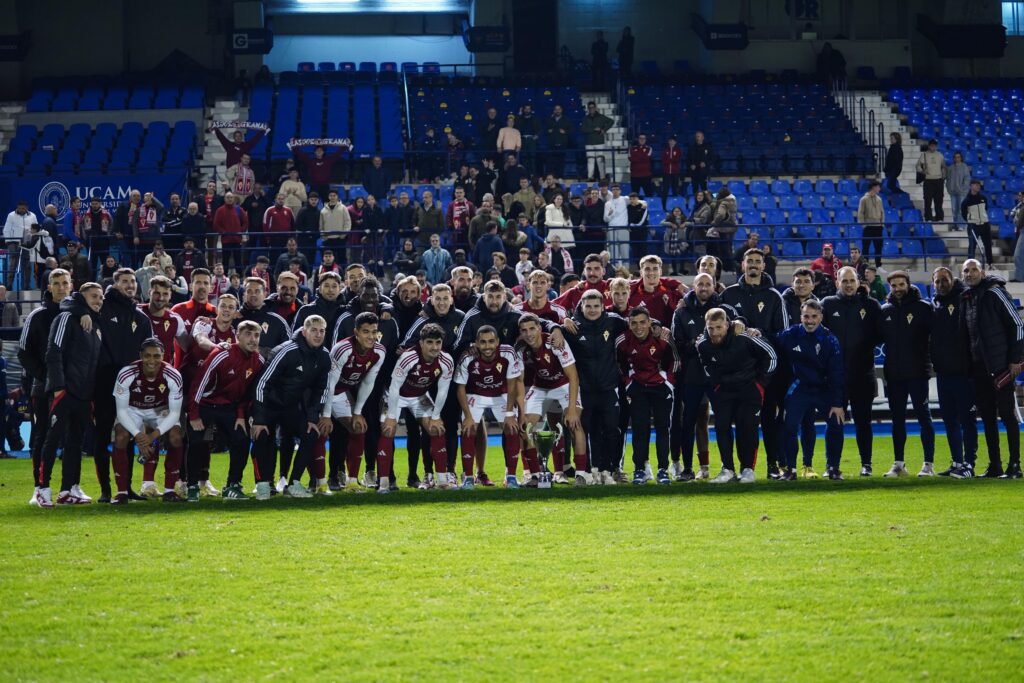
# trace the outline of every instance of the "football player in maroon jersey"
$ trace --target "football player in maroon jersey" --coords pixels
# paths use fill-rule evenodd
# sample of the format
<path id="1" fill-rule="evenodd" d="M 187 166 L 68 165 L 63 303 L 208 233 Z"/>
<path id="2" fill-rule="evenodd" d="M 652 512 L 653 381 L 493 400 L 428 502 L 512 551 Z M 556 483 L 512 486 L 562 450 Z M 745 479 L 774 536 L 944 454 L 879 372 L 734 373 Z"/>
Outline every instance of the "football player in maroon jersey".
<path id="1" fill-rule="evenodd" d="M 527 281 L 528 291 L 526 296 L 522 302 L 514 305 L 515 309 L 524 313 L 534 314 L 539 318 L 549 320 L 560 325 L 567 315 L 565 309 L 549 300 L 548 295 L 550 287 L 550 276 L 544 270 L 533 270 L 529 275 Z"/>

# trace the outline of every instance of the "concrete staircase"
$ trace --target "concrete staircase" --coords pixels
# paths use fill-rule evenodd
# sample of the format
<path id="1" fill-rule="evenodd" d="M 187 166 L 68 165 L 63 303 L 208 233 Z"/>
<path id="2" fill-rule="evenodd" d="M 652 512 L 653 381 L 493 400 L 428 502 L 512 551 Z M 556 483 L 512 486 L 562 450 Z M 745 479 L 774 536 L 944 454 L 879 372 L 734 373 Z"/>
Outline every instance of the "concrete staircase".
<path id="1" fill-rule="evenodd" d="M 615 149 L 614 154 L 606 153 L 605 170 L 612 180 L 621 182 L 629 180 L 629 174 L 628 151 L 629 143 L 623 117 L 619 114 L 618 105 L 612 102 L 609 94 L 604 92 L 581 92 L 581 101 L 585 106 L 587 102 L 592 101 L 596 103 L 598 111 L 612 119 L 616 123 L 606 134 L 606 148 Z"/>
<path id="2" fill-rule="evenodd" d="M 220 181 L 226 176 L 226 153 L 213 131 L 205 130 L 208 126 L 204 127 L 204 140 L 200 151 L 198 164 L 201 186 L 205 186 L 206 182 L 212 179 Z M 216 100 L 212 107 L 208 107 L 205 113 L 204 120 L 207 124 L 214 120 L 246 121 L 248 117 L 248 109 L 239 105 L 236 100 Z M 228 137 L 233 131 L 229 129 L 224 132 Z"/>
<path id="3" fill-rule="evenodd" d="M 0 156 L 7 151 L 11 141 L 15 135 L 17 124 L 17 116 L 25 112 L 25 104 L 22 102 L 5 102 L 0 104 Z"/>

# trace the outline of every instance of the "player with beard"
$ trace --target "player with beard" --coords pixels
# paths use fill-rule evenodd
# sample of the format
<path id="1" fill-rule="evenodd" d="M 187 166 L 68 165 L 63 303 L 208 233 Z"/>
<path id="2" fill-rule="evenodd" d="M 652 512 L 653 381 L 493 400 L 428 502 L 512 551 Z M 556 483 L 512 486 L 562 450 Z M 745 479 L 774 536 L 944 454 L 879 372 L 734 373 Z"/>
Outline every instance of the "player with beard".
<path id="1" fill-rule="evenodd" d="M 381 426 L 377 452 L 377 470 L 380 475 L 379 493 L 385 494 L 391 491 L 387 483 L 391 476 L 394 451 L 394 439 L 398 420 L 403 410 L 409 409 L 414 419 L 419 420 L 430 436 L 430 451 L 437 471 L 446 465 L 447 457 L 441 411 L 446 400 L 454 371 L 454 364 L 450 355 L 442 350 L 444 332 L 437 324 L 429 323 L 421 327 L 417 346 L 401 354 L 390 376 L 389 387 L 383 398 L 381 412 Z M 431 399 L 430 390 L 435 388 L 437 394 Z"/>
<path id="2" fill-rule="evenodd" d="M 478 298 L 473 289 L 473 270 L 467 266 L 459 266 L 452 269 L 451 278 L 449 283 L 453 291 L 453 307 L 464 314 L 473 309 L 477 302 Z"/>
<path id="3" fill-rule="evenodd" d="M 607 299 L 609 282 L 605 280 L 605 269 L 601 257 L 597 254 L 588 254 L 584 260 L 584 280 L 579 283 L 556 298 L 554 302 L 568 311 L 574 311 L 582 299 L 584 293 L 589 290 L 596 290 Z"/>
<path id="4" fill-rule="evenodd" d="M 474 489 L 474 467 L 477 442 L 477 430 L 483 431 L 486 444 L 486 424 L 483 417 L 489 409 L 496 418 L 502 418 L 502 443 L 506 467 L 505 484 L 507 488 L 519 489 L 517 476 L 519 452 L 521 447 L 518 417 L 525 414 L 522 384 L 522 362 L 514 348 L 503 344 L 499 345 L 497 330 L 486 325 L 476 330 L 475 353 L 467 353 L 461 359 L 455 373 L 458 397 L 463 413 L 462 433 L 463 489 Z"/>
<path id="5" fill-rule="evenodd" d="M 558 350 L 552 346 L 537 316 L 528 312 L 519 320 L 522 339 L 516 347 L 523 360 L 525 394 L 525 412 L 521 417 L 521 429 L 526 434 L 530 425 L 539 423 L 541 416 L 547 414 L 549 426 L 561 421 L 565 425 L 573 439 L 573 451 L 576 486 L 595 484 L 595 474 L 590 473 L 586 437 L 580 422 L 582 406 L 579 394 L 579 379 L 573 354 L 568 345 Z M 537 487 L 537 475 L 541 469 L 536 448 L 528 443 L 524 450 L 524 474 L 527 486 Z M 565 446 L 562 438 L 555 445 L 553 453 L 562 451 L 562 463 L 555 462 L 555 483 L 568 483 L 564 459 Z"/>
<path id="6" fill-rule="evenodd" d="M 677 351 L 682 361 L 680 371 L 677 375 L 674 405 L 672 449 L 675 461 L 669 471 L 678 481 L 705 480 L 709 479 L 709 456 L 706 440 L 702 445 L 697 438 L 697 429 L 703 416 L 706 430 L 708 409 L 712 388 L 696 351 L 696 343 L 704 329 L 705 316 L 712 308 L 719 308 L 726 312 L 728 321 L 733 321 L 737 318 L 735 310 L 721 302 L 721 297 L 716 291 L 716 282 L 712 274 L 700 273 L 694 277 L 692 290 L 683 297 L 684 304 L 677 309 L 673 317 L 672 332 Z M 695 474 L 693 468 L 693 454 L 695 439 L 698 443 L 699 471 Z M 734 331 L 740 334 L 743 330 L 743 325 L 734 323 Z M 680 454 L 682 458 L 682 468 L 677 464 Z"/>
<path id="7" fill-rule="evenodd" d="M 549 285 L 549 276 L 544 270 L 533 270 L 527 278 L 528 292 L 523 301 L 514 305 L 515 309 L 524 314 L 532 314 L 541 319 L 550 321 L 560 325 L 567 316 L 566 310 L 557 304 L 553 303 L 548 297 Z"/>
<path id="8" fill-rule="evenodd" d="M 40 485 L 39 481 L 43 446 L 50 423 L 49 404 L 46 393 L 47 366 L 46 362 L 47 342 L 52 322 L 60 313 L 60 302 L 72 293 L 72 282 L 70 272 L 60 268 L 52 270 L 48 277 L 48 287 L 43 296 L 42 306 L 33 310 L 24 321 L 19 341 L 18 356 L 27 377 L 31 379 L 31 403 L 32 425 L 30 440 L 30 448 L 33 467 L 34 491 L 29 504 L 35 504 Z"/>
<path id="9" fill-rule="evenodd" d="M 297 299 L 299 284 L 297 276 L 289 271 L 284 271 L 277 278 L 277 292 L 269 295 L 264 302 L 264 310 L 277 314 L 286 321 L 290 329 L 300 307 Z"/>
<path id="10" fill-rule="evenodd" d="M 792 285 L 783 291 L 782 296 L 789 320 L 794 323 L 801 320 L 803 304 L 809 301 L 819 301 L 813 294 L 814 284 L 814 273 L 808 268 L 797 268 L 793 274 Z M 820 478 L 813 468 L 813 459 L 815 438 L 814 415 L 808 413 L 804 423 L 800 425 L 799 439 L 803 457 L 800 477 L 812 479 Z M 772 382 L 792 385 L 792 365 L 788 363 L 780 363 Z M 787 453 L 797 445 L 787 443 L 784 447 Z"/>
<path id="11" fill-rule="evenodd" d="M 860 476 L 872 476 L 872 439 L 871 411 L 877 387 L 874 362 L 875 349 L 878 339 L 878 323 L 881 310 L 880 304 L 860 288 L 858 274 L 853 267 L 845 267 L 838 272 L 838 295 L 826 297 L 822 302 L 824 318 L 823 322 L 837 338 L 844 357 L 844 408 L 851 410 L 856 432 L 856 440 L 861 462 Z"/>
<path id="12" fill-rule="evenodd" d="M 379 319 L 374 313 L 362 312 L 356 316 L 353 335 L 338 342 L 330 351 L 332 364 L 327 387 L 333 398 L 325 404 L 322 418 L 333 419 L 332 440 L 332 453 L 346 454 L 347 476 L 344 481 L 344 489 L 361 491 L 358 479 L 359 466 L 365 449 L 366 421 L 363 415 L 365 403 L 373 391 L 379 372 L 385 361 L 386 348 L 377 341 Z M 326 434 L 322 434 L 318 440 L 313 464 L 316 494 L 331 495 L 332 490 L 328 485 L 324 464 Z"/>
<path id="13" fill-rule="evenodd" d="M 741 469 L 738 479 L 740 483 L 755 483 L 754 462 L 758 446 L 758 413 L 762 408 L 766 385 L 777 364 L 775 351 L 770 344 L 747 333 L 736 334 L 723 309 L 713 308 L 705 316 L 706 329 L 696 342 L 696 349 L 703 367 L 713 388 L 711 401 L 715 416 L 715 431 L 723 469 L 710 483 L 720 484 L 737 480 L 733 461 L 734 427 L 735 441 Z"/>
<path id="14" fill-rule="evenodd" d="M 743 275 L 737 283 L 727 288 L 722 294 L 723 303 L 732 306 L 744 320 L 748 329 L 758 330 L 767 342 L 773 346 L 777 356 L 776 335 L 790 326 L 789 317 L 780 294 L 774 289 L 772 279 L 764 273 L 764 253 L 759 249 L 749 249 L 744 254 Z M 765 389 L 760 419 L 767 461 L 768 478 L 776 480 L 781 476 L 778 465 L 784 453 L 782 441 L 784 426 L 782 420 L 783 401 L 789 383 L 772 377 Z"/>
<path id="15" fill-rule="evenodd" d="M 215 348 L 206 358 L 202 376 L 191 393 L 187 409 L 189 436 L 189 460 L 202 458 L 204 444 L 208 453 L 207 430 L 212 428 L 227 436 L 229 451 L 229 470 L 222 496 L 228 499 L 246 499 L 241 482 L 250 447 L 250 441 L 247 421 L 251 408 L 251 389 L 259 377 L 265 362 L 259 352 L 261 330 L 254 321 L 241 321 L 236 331 L 237 342 L 225 348 Z M 199 490 L 199 481 L 190 482 L 189 501 Z M 196 470 L 201 466 L 197 461 Z"/>
<path id="16" fill-rule="evenodd" d="M 415 276 L 411 275 L 406 277 L 397 283 L 392 297 L 393 305 L 393 315 L 398 325 L 400 338 L 404 339 L 424 306 L 420 300 L 421 288 Z"/>
<path id="17" fill-rule="evenodd" d="M 173 489 L 179 477 L 183 453 L 183 435 L 179 424 L 183 403 L 183 386 L 181 374 L 164 360 L 165 350 L 160 340 L 154 337 L 144 341 L 140 350 L 140 359 L 122 369 L 115 384 L 114 395 L 117 408 L 117 419 L 114 430 L 113 464 L 118 492 L 111 502 L 122 505 L 128 503 L 128 473 L 132 466 L 127 448 L 133 439 L 141 460 L 147 461 L 155 459 L 160 447 L 160 440 L 165 438 L 167 453 L 164 464 L 164 487 L 162 494 L 164 502 L 184 502 Z"/>
<path id="18" fill-rule="evenodd" d="M 277 346 L 288 341 L 291 333 L 288 322 L 279 315 L 266 309 L 264 305 L 266 298 L 266 285 L 263 279 L 258 277 L 249 277 L 244 280 L 243 287 L 243 304 L 237 322 L 252 321 L 259 325 L 261 330 L 260 343 L 260 354 L 267 359 L 271 350 Z"/>
<path id="19" fill-rule="evenodd" d="M 443 345 L 443 350 L 451 355 L 454 349 L 457 332 L 465 315 L 453 306 L 452 288 L 447 284 L 439 283 L 432 288 L 431 295 L 420 314 L 414 322 L 400 345 L 402 349 L 412 348 L 417 342 L 420 328 L 427 323 L 434 323 L 441 326 L 445 334 Z M 448 462 L 446 471 L 434 473 L 433 463 L 430 458 L 423 458 L 425 475 L 430 475 L 432 481 L 438 484 L 442 481 L 442 475 L 455 473 L 455 460 L 458 456 L 459 428 L 461 421 L 461 411 L 456 393 L 450 391 L 442 411 L 442 420 L 444 424 Z M 428 436 L 421 429 L 409 431 L 407 436 L 409 473 L 411 482 L 419 466 L 419 458 L 423 442 L 428 441 Z M 420 447 L 413 449 L 412 444 L 414 435 L 419 437 Z M 420 483 L 420 489 L 430 488 L 425 477 Z M 449 478 L 443 477 L 446 484 Z"/>
<path id="20" fill-rule="evenodd" d="M 342 280 L 340 274 L 330 271 L 326 271 L 319 276 L 317 283 L 317 296 L 314 301 L 301 307 L 297 313 L 293 325 L 297 329 L 303 325 L 306 318 L 312 315 L 319 315 L 327 321 L 328 338 L 324 345 L 333 347 L 336 340 L 333 336 L 337 321 L 344 309 L 340 296 L 342 288 Z"/>
<path id="21" fill-rule="evenodd" d="M 188 301 L 176 305 L 170 310 L 179 316 L 185 323 L 186 337 L 176 338 L 176 366 L 180 369 L 183 365 L 192 363 L 190 356 L 191 349 L 192 327 L 198 318 L 213 319 L 217 314 L 216 308 L 209 302 L 209 294 L 212 288 L 212 274 L 204 268 L 198 268 L 193 271 L 190 285 L 191 297 Z"/>
<path id="22" fill-rule="evenodd" d="M 350 300 L 348 307 L 339 318 L 336 327 L 335 338 L 344 339 L 353 336 L 355 328 L 355 318 L 362 312 L 369 312 L 378 316 L 378 342 L 383 345 L 386 351 L 385 361 L 378 374 L 373 391 L 365 404 L 364 413 L 367 423 L 367 428 L 364 455 L 367 462 L 363 482 L 367 488 L 377 488 L 379 483 L 376 471 L 377 453 L 376 448 L 380 432 L 380 411 L 381 397 L 397 360 L 399 343 L 398 326 L 395 320 L 384 316 L 385 311 L 382 299 L 382 289 L 376 277 L 368 276 L 359 281 L 358 296 Z M 388 482 L 389 486 L 398 487 L 394 482 Z M 337 474 L 332 470 L 331 477 Z"/>

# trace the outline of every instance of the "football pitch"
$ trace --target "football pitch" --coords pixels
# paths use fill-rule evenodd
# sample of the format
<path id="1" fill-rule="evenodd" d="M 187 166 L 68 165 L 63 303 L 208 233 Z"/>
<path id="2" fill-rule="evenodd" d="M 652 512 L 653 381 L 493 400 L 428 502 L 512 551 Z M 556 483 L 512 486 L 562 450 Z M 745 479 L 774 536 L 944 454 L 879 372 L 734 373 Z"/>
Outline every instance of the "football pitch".
<path id="1" fill-rule="evenodd" d="M 685 484 L 530 490 L 402 491 L 388 496 L 349 493 L 311 500 L 231 501 L 206 499 L 190 506 L 152 502 L 43 511 L 29 507 L 30 463 L 0 460 L 0 680 L 487 680 L 855 680 L 1020 681 L 1024 667 L 1024 504 L 1024 482 L 880 477 L 892 462 L 890 440 L 876 439 L 875 478 L 860 480 L 852 438 L 845 452 L 846 481 L 766 482 L 760 464 L 756 486 Z M 921 462 L 918 439 L 908 441 L 908 468 L 915 475 Z M 216 455 L 213 480 L 221 485 L 228 459 Z M 83 466 L 86 492 L 98 494 L 88 461 Z M 938 467 L 949 464 L 943 437 L 938 438 Z M 499 474 L 500 451 L 490 448 L 491 475 Z M 400 482 L 404 483 L 405 452 L 398 452 Z"/>

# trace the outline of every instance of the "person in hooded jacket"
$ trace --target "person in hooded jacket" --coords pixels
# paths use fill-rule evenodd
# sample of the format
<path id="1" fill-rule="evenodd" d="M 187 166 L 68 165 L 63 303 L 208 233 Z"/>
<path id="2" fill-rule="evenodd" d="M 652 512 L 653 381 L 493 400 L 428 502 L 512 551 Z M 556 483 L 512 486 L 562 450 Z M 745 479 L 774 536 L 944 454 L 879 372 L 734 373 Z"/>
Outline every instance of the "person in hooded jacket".
<path id="1" fill-rule="evenodd" d="M 839 291 L 836 295 L 827 297 L 822 301 L 824 317 L 823 323 L 836 336 L 843 354 L 844 388 L 844 407 L 851 410 L 856 432 L 856 441 L 861 462 L 861 476 L 871 476 L 873 435 L 871 421 L 872 406 L 877 390 L 874 361 L 881 305 L 861 287 L 855 268 L 845 266 L 839 273 Z"/>
<path id="2" fill-rule="evenodd" d="M 893 271 L 888 277 L 890 292 L 887 303 L 882 306 L 879 322 L 879 339 L 885 346 L 884 374 L 892 421 L 894 464 L 885 477 L 896 477 L 908 475 L 904 459 L 906 436 L 906 404 L 909 396 L 919 423 L 924 454 L 924 463 L 918 476 L 934 476 L 934 430 L 928 404 L 928 383 L 931 367 L 928 351 L 930 338 L 932 307 L 923 300 L 917 287 L 911 284 L 907 271 Z"/>
<path id="3" fill-rule="evenodd" d="M 930 354 L 937 381 L 939 405 L 953 464 L 938 475 L 969 479 L 973 474 L 978 442 L 974 389 L 970 380 L 970 354 L 959 333 L 962 294 L 965 290 L 960 280 L 955 278 L 951 270 L 945 267 L 938 267 L 933 271 L 932 280 L 935 293 L 930 303 L 933 309 Z"/>
<path id="4" fill-rule="evenodd" d="M 278 314 L 270 310 L 265 306 L 266 298 L 266 283 L 261 277 L 247 277 L 243 283 L 243 295 L 242 306 L 235 324 L 245 320 L 251 320 L 260 325 L 262 332 L 260 338 L 260 353 L 266 361 L 272 349 L 288 341 L 291 335 L 291 329 L 288 322 Z"/>
<path id="5" fill-rule="evenodd" d="M 971 374 L 974 384 L 977 409 L 983 423 L 990 464 L 982 477 L 993 478 L 1018 479 L 1022 477 L 1020 462 L 1020 423 L 1014 393 L 1014 379 L 1024 368 L 1024 325 L 1005 287 L 1005 281 L 1000 277 L 987 275 L 978 260 L 969 259 L 963 263 L 961 276 L 968 289 L 962 294 L 961 330 L 960 334 L 970 353 Z M 999 419 L 1006 429 L 1009 458 L 1006 469 L 1003 471 L 1000 450 Z"/>
<path id="6" fill-rule="evenodd" d="M 325 348 L 332 348 L 338 340 L 334 338 L 336 324 L 344 310 L 339 296 L 342 286 L 341 276 L 337 273 L 328 271 L 322 274 L 318 280 L 317 296 L 312 302 L 301 307 L 296 314 L 293 326 L 296 330 L 301 328 L 307 318 L 312 315 L 319 315 L 324 318 L 327 324 L 327 337 L 324 343 Z"/>

